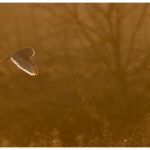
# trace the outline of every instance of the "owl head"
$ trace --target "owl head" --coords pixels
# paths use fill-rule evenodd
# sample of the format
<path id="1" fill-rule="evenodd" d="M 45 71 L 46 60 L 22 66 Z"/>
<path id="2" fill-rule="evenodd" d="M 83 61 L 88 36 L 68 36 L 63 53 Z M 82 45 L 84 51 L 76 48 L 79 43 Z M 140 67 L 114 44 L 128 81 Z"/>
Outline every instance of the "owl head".
<path id="1" fill-rule="evenodd" d="M 27 48 L 25 52 L 26 55 L 29 56 L 34 56 L 35 54 L 35 50 L 34 52 L 33 48 Z"/>

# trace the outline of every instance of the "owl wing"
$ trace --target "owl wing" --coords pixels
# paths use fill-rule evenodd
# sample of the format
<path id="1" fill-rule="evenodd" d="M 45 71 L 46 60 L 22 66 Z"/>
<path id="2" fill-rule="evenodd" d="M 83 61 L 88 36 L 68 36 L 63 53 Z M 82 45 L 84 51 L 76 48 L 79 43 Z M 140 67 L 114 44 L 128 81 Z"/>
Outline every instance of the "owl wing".
<path id="1" fill-rule="evenodd" d="M 33 50 L 34 49 L 30 48 L 26 47 L 28 48 L 24 48 L 17 50 L 14 54 L 14 55 L 18 55 L 22 57 L 27 56 L 26 51 L 30 50 L 33 51 Z"/>
<path id="2" fill-rule="evenodd" d="M 17 65 L 17 67 L 29 74 L 33 76 L 38 74 L 38 69 L 37 68 L 29 58 L 30 57 L 28 57 L 24 55 L 18 55 L 18 53 L 11 56 L 13 57 L 10 58 L 12 62 L 16 65 Z"/>

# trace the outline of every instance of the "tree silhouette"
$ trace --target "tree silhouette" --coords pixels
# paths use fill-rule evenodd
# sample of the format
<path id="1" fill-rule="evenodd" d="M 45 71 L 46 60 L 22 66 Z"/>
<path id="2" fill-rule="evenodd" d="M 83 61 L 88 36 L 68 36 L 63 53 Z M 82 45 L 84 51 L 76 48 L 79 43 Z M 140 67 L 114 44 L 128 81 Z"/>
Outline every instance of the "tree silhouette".
<path id="1" fill-rule="evenodd" d="M 10 133 L 17 132 L 17 138 L 13 138 L 13 143 L 24 145 L 28 145 L 29 141 L 44 137 L 44 142 L 36 140 L 42 145 L 85 146 L 116 146 L 117 143 L 122 146 L 138 145 L 142 144 L 143 140 L 138 140 L 139 137 L 144 139 L 143 131 L 136 126 L 136 123 L 141 123 L 144 116 L 150 114 L 149 110 L 150 104 L 149 99 L 150 81 L 149 76 L 150 70 L 149 29 L 149 4 L 145 3 L 141 4 L 101 3 L 94 4 L 92 3 L 86 3 L 46 4 L 19 4 L 15 5 L 9 4 L 4 4 L 0 6 L 1 18 L 0 29 L 1 49 L 0 53 L 4 56 L 18 48 L 26 46 L 30 46 L 34 48 L 36 52 L 36 60 L 38 60 L 40 73 L 37 78 L 30 78 L 18 72 L 9 64 L 5 64 L 1 61 L 6 74 L 1 77 L 1 93 L 0 98 L 6 100 L 1 103 L 1 110 L 5 116 L 5 120 L 0 124 L 0 129 L 4 137 L 9 137 Z M 26 133 L 26 140 L 20 139 L 20 130 L 22 134 Z M 13 124 L 11 128 L 5 126 L 10 119 Z M 0 121 L 4 117 L 0 115 Z M 12 73 L 7 69 L 12 69 Z M 10 117 L 9 112 L 13 112 Z M 2 14 L 6 14 L 4 18 Z"/>

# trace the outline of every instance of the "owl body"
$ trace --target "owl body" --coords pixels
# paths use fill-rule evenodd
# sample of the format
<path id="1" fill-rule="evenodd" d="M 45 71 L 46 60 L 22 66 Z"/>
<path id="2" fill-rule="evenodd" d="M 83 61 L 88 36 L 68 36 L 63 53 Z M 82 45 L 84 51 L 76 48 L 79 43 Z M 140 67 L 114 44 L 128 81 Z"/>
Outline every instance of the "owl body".
<path id="1" fill-rule="evenodd" d="M 14 54 L 16 54 L 22 56 L 27 56 L 28 57 L 36 55 L 35 54 L 35 50 L 34 52 L 33 48 L 25 48 L 17 50 Z"/>
<path id="2" fill-rule="evenodd" d="M 16 65 L 18 65 L 16 66 L 30 75 L 34 76 L 38 74 L 38 70 L 37 68 L 33 63 L 30 58 L 30 57 L 35 55 L 35 50 L 34 52 L 33 48 L 22 48 L 24 49 L 20 49 L 15 52 L 5 59 L 7 59 L 7 60 L 11 59 L 12 62 Z"/>

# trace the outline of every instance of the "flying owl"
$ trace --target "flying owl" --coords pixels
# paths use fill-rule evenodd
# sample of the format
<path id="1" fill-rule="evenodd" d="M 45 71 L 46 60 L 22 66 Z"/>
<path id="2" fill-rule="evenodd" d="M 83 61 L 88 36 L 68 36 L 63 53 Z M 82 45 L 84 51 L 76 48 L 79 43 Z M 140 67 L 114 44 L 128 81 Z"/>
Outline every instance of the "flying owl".
<path id="1" fill-rule="evenodd" d="M 24 48 L 20 49 L 15 52 L 6 58 L 6 60 L 10 60 L 9 59 L 19 68 L 25 72 L 32 76 L 34 76 L 38 74 L 38 70 L 36 66 L 33 63 L 30 58 L 30 57 L 35 55 L 35 52 L 33 48 Z"/>

